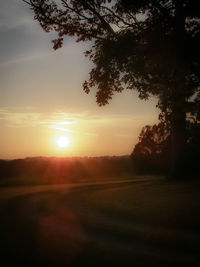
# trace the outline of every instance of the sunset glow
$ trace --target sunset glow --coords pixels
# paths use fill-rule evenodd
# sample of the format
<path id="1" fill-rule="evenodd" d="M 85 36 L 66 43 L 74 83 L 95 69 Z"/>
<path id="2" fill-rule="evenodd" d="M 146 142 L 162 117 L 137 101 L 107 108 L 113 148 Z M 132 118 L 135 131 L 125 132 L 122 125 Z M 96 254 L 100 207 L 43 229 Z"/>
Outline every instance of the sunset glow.
<path id="1" fill-rule="evenodd" d="M 67 148 L 70 144 L 70 138 L 66 135 L 62 135 L 60 136 L 56 139 L 56 143 L 58 147 L 64 149 L 62 148 Z"/>

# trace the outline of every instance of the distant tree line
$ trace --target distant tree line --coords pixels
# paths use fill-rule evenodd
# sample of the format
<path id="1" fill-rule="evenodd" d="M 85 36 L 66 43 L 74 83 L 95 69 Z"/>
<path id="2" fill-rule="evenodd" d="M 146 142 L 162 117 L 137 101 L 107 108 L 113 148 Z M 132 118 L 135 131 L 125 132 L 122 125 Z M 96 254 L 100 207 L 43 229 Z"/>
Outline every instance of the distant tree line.
<path id="1" fill-rule="evenodd" d="M 21 159 L 12 160 L 10 161 L 0 160 L 0 171 L 1 175 L 0 181 L 0 185 L 16 185 L 51 184 L 75 183 L 82 182 L 92 182 L 129 177 L 134 171 L 134 167 L 129 156 L 124 156 L 120 157 L 87 157 L 83 158 L 79 157 L 65 158 L 55 158 L 41 157 Z"/>

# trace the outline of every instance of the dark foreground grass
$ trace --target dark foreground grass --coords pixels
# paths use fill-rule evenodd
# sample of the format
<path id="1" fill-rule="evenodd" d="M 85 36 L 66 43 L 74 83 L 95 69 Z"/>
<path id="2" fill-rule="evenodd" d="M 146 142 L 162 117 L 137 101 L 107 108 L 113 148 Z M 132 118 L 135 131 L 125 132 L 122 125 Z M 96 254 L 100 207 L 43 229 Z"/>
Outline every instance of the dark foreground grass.
<path id="1" fill-rule="evenodd" d="M 200 188 L 200 183 L 196 181 L 190 182 L 170 182 L 160 178 L 152 177 L 139 181 L 121 184 L 107 184 L 84 186 L 74 188 L 66 187 L 51 188 L 47 187 L 29 187 L 27 192 L 25 188 L 15 190 L 6 189 L 1 196 L 1 261 L 5 260 L 6 266 L 12 262 L 12 266 L 19 264 L 26 264 L 26 266 L 143 266 L 200 266 Z"/>

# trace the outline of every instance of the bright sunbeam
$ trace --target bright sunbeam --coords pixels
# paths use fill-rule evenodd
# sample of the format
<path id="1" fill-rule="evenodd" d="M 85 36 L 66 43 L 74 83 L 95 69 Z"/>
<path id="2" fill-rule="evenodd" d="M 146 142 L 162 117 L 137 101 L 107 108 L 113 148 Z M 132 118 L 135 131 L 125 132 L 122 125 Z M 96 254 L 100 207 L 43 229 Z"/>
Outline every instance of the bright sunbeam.
<path id="1" fill-rule="evenodd" d="M 62 135 L 60 136 L 56 139 L 56 143 L 59 148 L 65 148 L 69 146 L 70 144 L 70 138 L 66 135 Z"/>

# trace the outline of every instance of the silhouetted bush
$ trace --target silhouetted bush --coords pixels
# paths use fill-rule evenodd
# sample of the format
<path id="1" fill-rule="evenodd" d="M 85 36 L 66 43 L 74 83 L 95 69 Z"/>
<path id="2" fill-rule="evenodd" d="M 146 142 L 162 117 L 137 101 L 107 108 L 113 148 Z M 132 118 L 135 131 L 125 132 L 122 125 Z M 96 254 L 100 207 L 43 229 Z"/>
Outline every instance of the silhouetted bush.
<path id="1" fill-rule="evenodd" d="M 135 146 L 131 155 L 135 165 L 135 169 L 137 173 L 147 174 L 166 174 L 169 172 L 171 156 L 171 135 L 169 126 L 163 121 L 159 123 L 152 126 L 146 125 L 148 126 L 143 127 L 141 132 L 139 136 L 139 142 Z M 200 154 L 199 147 L 200 149 L 200 129 L 199 110 L 193 114 L 189 114 L 187 118 L 186 133 L 186 144 L 183 155 L 181 161 L 182 166 L 180 166 L 180 174 L 189 177 L 198 177 L 200 170 L 199 160 Z"/>
<path id="2" fill-rule="evenodd" d="M 135 146 L 131 156 L 135 163 L 136 171 L 140 173 L 146 174 L 155 173 L 160 174 L 165 173 L 169 164 L 170 145 L 170 132 L 165 123 L 160 123 L 152 126 L 146 125 L 148 126 L 143 127 L 141 132 L 139 136 L 139 142 Z"/>

